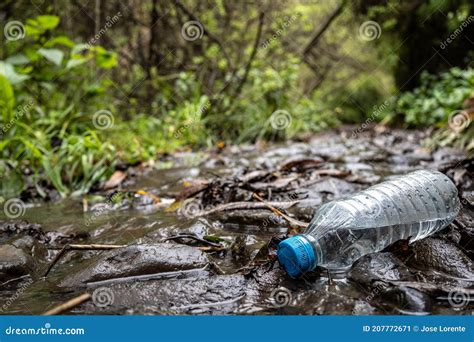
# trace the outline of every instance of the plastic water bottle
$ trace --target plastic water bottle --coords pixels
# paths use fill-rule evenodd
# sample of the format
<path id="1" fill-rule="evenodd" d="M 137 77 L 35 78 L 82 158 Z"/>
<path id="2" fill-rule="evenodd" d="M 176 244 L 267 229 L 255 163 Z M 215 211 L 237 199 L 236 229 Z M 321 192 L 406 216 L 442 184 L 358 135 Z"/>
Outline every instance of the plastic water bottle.
<path id="1" fill-rule="evenodd" d="M 411 242 L 424 238 L 447 226 L 458 214 L 460 207 L 456 186 L 447 176 L 437 171 L 420 170 L 376 185 L 353 195 L 327 203 L 319 207 L 305 232 L 282 241 L 277 248 L 279 261 L 291 277 L 298 277 L 318 266 L 322 266 L 335 273 L 344 272 L 358 259 L 366 254 L 379 251 L 398 240 L 407 239 Z"/>

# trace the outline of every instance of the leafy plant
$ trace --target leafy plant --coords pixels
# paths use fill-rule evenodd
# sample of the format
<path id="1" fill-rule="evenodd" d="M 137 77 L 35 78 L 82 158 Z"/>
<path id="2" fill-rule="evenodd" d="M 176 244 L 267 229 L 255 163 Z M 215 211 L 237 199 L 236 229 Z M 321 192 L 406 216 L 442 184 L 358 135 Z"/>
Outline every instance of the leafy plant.
<path id="1" fill-rule="evenodd" d="M 65 35 L 55 35 L 54 32 L 60 22 L 57 16 L 41 15 L 26 21 L 25 29 L 26 35 L 24 39 L 16 41 L 8 41 L 6 45 L 7 56 L 0 64 L 0 131 L 2 139 L 0 143 L 0 162 L 10 165 L 12 160 L 17 161 L 15 168 L 19 171 L 31 173 L 39 193 L 45 195 L 41 181 L 45 180 L 47 185 L 52 185 L 62 196 L 85 193 L 97 182 L 104 179 L 113 169 L 115 160 L 114 149 L 109 143 L 103 142 L 99 134 L 95 132 L 92 119 L 95 112 L 101 109 L 105 100 L 103 95 L 111 83 L 108 79 L 98 80 L 95 73 L 112 68 L 117 64 L 116 55 L 99 46 L 76 44 Z M 24 184 L 20 187 L 14 187 L 17 194 L 24 189 Z M 12 196 L 11 186 L 8 195 Z M 94 73 L 90 72 L 93 67 Z"/>
<path id="2" fill-rule="evenodd" d="M 463 70 L 459 68 L 453 68 L 448 71 L 438 76 L 429 74 L 424 71 L 421 77 L 421 85 L 412 91 L 403 93 L 399 98 L 395 106 L 395 111 L 403 114 L 406 124 L 411 127 L 434 125 L 439 127 L 445 125 L 448 121 L 449 115 L 454 111 L 461 109 L 463 101 L 472 94 L 474 87 L 474 69 L 469 69 Z"/>

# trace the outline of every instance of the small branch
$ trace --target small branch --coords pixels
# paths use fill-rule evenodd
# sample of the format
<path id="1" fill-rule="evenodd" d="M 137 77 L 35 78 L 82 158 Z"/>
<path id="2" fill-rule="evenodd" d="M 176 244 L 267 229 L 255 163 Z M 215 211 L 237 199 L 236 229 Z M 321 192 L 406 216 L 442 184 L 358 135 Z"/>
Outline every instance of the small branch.
<path id="1" fill-rule="evenodd" d="M 115 245 L 93 244 L 81 245 L 77 244 L 72 244 L 68 245 L 63 246 L 65 247 L 60 248 L 60 251 L 53 260 L 46 271 L 44 275 L 44 277 L 46 277 L 54 266 L 65 253 L 72 250 L 107 250 L 125 247 L 125 245 Z M 56 248 L 49 248 L 52 249 L 58 249 Z"/>
<path id="2" fill-rule="evenodd" d="M 222 245 L 220 244 L 205 240 L 206 239 L 202 239 L 194 235 L 190 234 L 181 234 L 179 235 L 173 236 L 166 238 L 165 238 L 160 241 L 165 242 L 171 240 L 190 239 L 200 242 L 209 246 L 216 247 L 222 247 Z"/>
<path id="3" fill-rule="evenodd" d="M 305 56 L 309 53 L 311 49 L 318 45 L 319 41 L 321 37 L 326 31 L 330 26 L 333 21 L 342 13 L 342 10 L 345 4 L 345 0 L 343 0 L 333 11 L 326 20 L 317 30 L 314 34 L 312 38 L 303 51 L 303 55 Z"/>
<path id="4" fill-rule="evenodd" d="M 234 94 L 234 98 L 237 98 L 239 96 L 244 84 L 246 83 L 251 66 L 252 63 L 257 53 L 259 43 L 261 38 L 263 25 L 264 23 L 264 12 L 261 12 L 259 16 L 259 22 L 256 37 L 254 43 L 253 49 L 246 65 L 244 76 L 242 78 L 236 89 Z"/>
<path id="5" fill-rule="evenodd" d="M 43 316 L 57 315 L 69 310 L 73 308 L 90 299 L 92 295 L 88 293 L 84 293 L 79 296 L 72 299 L 53 308 L 43 313 Z"/>
<path id="6" fill-rule="evenodd" d="M 197 217 L 205 216 L 223 211 L 234 210 L 246 210 L 267 209 L 269 205 L 274 205 L 284 209 L 289 208 L 300 201 L 287 201 L 285 202 L 269 202 L 265 203 L 249 202 L 235 202 L 219 205 L 209 210 L 198 213 Z"/>
<path id="7" fill-rule="evenodd" d="M 108 279 L 90 282 L 85 283 L 88 286 L 95 286 L 109 284 L 128 282 L 143 281 L 175 278 L 190 275 L 198 274 L 201 272 L 205 272 L 209 267 L 209 263 L 207 265 L 201 268 L 185 270 L 175 271 L 163 272 L 152 274 L 139 275 L 115 278 Z"/>
<path id="8" fill-rule="evenodd" d="M 260 201 L 264 204 L 278 216 L 282 217 L 291 224 L 295 226 L 300 227 L 306 228 L 309 224 L 292 218 L 282 212 L 278 209 L 269 204 L 262 198 L 257 194 L 255 193 L 254 192 L 253 197 Z"/>

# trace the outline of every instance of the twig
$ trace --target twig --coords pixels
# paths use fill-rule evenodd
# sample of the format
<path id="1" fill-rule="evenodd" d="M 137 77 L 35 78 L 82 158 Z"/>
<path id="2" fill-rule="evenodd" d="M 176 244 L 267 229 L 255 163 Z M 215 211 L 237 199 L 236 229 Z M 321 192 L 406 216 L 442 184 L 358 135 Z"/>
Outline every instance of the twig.
<path id="1" fill-rule="evenodd" d="M 310 41 L 306 46 L 303 51 L 303 55 L 305 56 L 310 52 L 313 47 L 317 46 L 318 43 L 321 37 L 326 31 L 330 26 L 333 21 L 342 13 L 342 10 L 345 4 L 345 1 L 342 1 L 333 11 L 326 20 L 316 31 Z"/>
<path id="2" fill-rule="evenodd" d="M 131 276 L 122 277 L 88 282 L 86 284 L 88 287 L 108 284 L 128 282 L 155 280 L 163 279 L 167 279 L 180 277 L 188 275 L 199 275 L 199 273 L 204 272 L 209 268 L 209 263 L 207 265 L 201 268 L 185 270 L 164 272 L 150 274 Z"/>
<path id="3" fill-rule="evenodd" d="M 256 37 L 254 43 L 253 49 L 250 56 L 245 69 L 244 75 L 238 85 L 233 96 L 235 99 L 239 96 L 244 84 L 246 83 L 251 66 L 252 63 L 257 53 L 259 42 L 261 38 L 262 30 L 264 22 L 264 12 L 261 12 L 259 16 L 259 22 Z"/>
<path id="4" fill-rule="evenodd" d="M 217 243 L 212 242 L 204 239 L 202 239 L 194 235 L 190 234 L 179 234 L 181 235 L 177 235 L 165 238 L 161 240 L 163 242 L 171 240 L 187 239 L 191 239 L 205 244 L 210 246 L 217 247 L 222 247 L 222 245 Z"/>
<path id="5" fill-rule="evenodd" d="M 285 214 L 278 209 L 269 204 L 269 202 L 264 202 L 266 201 L 257 194 L 255 193 L 254 192 L 253 197 L 260 201 L 264 204 L 272 211 L 277 215 L 282 217 L 286 220 L 291 224 L 298 227 L 307 227 L 308 224 L 304 222 L 294 219 Z"/>
<path id="6" fill-rule="evenodd" d="M 26 274 L 28 275 L 19 276 L 21 277 L 14 278 L 2 283 L 1 285 L 0 283 L 0 286 L 3 286 L 11 282 L 13 282 L 21 279 L 30 277 L 30 275 Z"/>
<path id="7" fill-rule="evenodd" d="M 84 293 L 79 296 L 67 301 L 67 302 L 61 304 L 43 313 L 43 316 L 57 315 L 73 308 L 90 299 L 92 295 L 88 293 Z"/>
<path id="8" fill-rule="evenodd" d="M 268 205 L 272 205 L 277 206 L 284 209 L 289 208 L 299 202 L 297 199 L 296 201 L 274 202 L 261 203 L 253 202 L 235 202 L 219 205 L 209 210 L 200 212 L 197 216 L 198 217 L 206 216 L 212 214 L 223 211 L 234 210 L 248 210 L 263 209 L 267 209 Z"/>
<path id="9" fill-rule="evenodd" d="M 60 247 L 60 251 L 53 260 L 46 271 L 44 275 L 44 277 L 46 277 L 54 266 L 59 260 L 67 251 L 76 250 L 107 250 L 125 247 L 125 245 L 115 245 L 93 244 L 87 244 L 83 245 L 77 244 L 70 244 L 65 246 L 61 248 Z M 52 249 L 57 249 L 55 248 L 49 248 Z"/>

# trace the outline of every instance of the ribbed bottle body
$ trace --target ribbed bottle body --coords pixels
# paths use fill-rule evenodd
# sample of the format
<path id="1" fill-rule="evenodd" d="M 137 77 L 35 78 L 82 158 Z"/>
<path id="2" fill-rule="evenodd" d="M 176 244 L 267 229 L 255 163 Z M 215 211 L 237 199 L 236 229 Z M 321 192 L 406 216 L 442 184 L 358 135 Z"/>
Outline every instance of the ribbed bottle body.
<path id="1" fill-rule="evenodd" d="M 316 212 L 313 219 L 304 234 L 312 242 L 318 261 L 318 265 L 334 270 L 347 268 L 356 260 L 366 254 L 379 251 L 397 240 L 408 239 L 412 242 L 425 237 L 443 228 L 453 221 L 460 209 L 460 205 L 456 187 L 447 176 L 437 171 L 421 170 L 383 182 L 351 196 L 330 202 L 320 207 Z"/>

